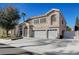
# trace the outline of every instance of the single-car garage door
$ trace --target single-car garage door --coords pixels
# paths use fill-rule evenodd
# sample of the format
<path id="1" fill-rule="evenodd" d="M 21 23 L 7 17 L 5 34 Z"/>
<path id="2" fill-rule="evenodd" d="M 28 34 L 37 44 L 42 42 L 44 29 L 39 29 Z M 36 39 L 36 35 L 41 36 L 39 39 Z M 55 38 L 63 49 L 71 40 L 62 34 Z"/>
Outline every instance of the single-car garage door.
<path id="1" fill-rule="evenodd" d="M 44 30 L 35 30 L 34 33 L 34 37 L 37 38 L 46 38 L 47 34 L 46 36 L 46 31 Z"/>
<path id="2" fill-rule="evenodd" d="M 56 39 L 57 37 L 57 31 L 49 30 L 48 33 L 48 38 L 51 39 Z"/>

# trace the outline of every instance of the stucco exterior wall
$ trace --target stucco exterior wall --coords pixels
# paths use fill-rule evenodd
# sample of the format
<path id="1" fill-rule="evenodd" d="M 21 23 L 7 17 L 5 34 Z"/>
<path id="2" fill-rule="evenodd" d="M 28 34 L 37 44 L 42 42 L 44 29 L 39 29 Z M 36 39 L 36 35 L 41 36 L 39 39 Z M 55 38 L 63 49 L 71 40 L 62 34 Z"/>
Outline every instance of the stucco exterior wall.
<path id="1" fill-rule="evenodd" d="M 36 18 L 31 20 L 31 24 L 33 25 L 33 29 L 36 30 L 38 30 L 41 29 L 39 30 L 43 29 L 47 29 L 48 25 L 48 23 L 47 19 L 48 21 L 47 17 L 42 17 L 40 18 Z M 42 18 L 46 18 L 46 23 L 42 23 L 34 24 L 34 20 L 36 19 L 40 20 Z"/>
<path id="2" fill-rule="evenodd" d="M 60 23 L 59 25 L 60 29 L 59 27 L 60 31 L 60 35 L 62 35 L 62 31 L 66 31 L 66 22 L 63 15 L 60 14 L 59 17 L 60 21 L 58 22 Z M 62 23 L 63 21 L 63 25 Z"/>
<path id="3" fill-rule="evenodd" d="M 59 27 L 59 12 L 55 12 L 53 13 L 52 13 L 49 15 L 47 19 L 48 19 L 49 28 L 50 27 Z M 51 17 L 52 15 L 56 15 L 56 22 L 55 20 L 51 26 Z"/>

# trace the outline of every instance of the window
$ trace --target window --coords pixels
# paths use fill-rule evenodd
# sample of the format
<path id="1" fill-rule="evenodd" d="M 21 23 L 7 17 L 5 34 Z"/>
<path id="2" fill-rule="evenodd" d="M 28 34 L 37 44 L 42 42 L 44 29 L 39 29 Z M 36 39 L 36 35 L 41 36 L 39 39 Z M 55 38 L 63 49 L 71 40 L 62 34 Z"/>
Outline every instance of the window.
<path id="1" fill-rule="evenodd" d="M 42 18 L 41 20 L 40 18 L 40 23 L 46 23 L 46 18 Z"/>
<path id="2" fill-rule="evenodd" d="M 34 20 L 34 24 L 38 24 L 39 23 L 39 19 L 35 19 L 37 20 Z"/>
<path id="3" fill-rule="evenodd" d="M 52 15 L 51 18 L 51 26 L 53 23 L 54 22 L 56 21 L 56 15 Z"/>

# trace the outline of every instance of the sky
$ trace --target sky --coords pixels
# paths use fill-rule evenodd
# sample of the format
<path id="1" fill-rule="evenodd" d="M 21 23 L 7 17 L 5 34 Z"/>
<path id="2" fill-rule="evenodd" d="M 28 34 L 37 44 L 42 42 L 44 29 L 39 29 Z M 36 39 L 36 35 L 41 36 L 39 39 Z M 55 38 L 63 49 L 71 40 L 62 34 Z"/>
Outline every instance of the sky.
<path id="1" fill-rule="evenodd" d="M 60 9 L 63 14 L 68 26 L 72 27 L 73 29 L 75 25 L 75 20 L 76 16 L 79 16 L 79 4 L 75 3 L 0 3 L 0 8 L 7 7 L 7 6 L 11 6 L 16 7 L 19 11 L 20 15 L 22 12 L 26 13 L 26 18 L 25 16 L 26 19 L 31 17 L 34 16 L 38 16 L 44 14 L 50 10 L 54 8 Z M 22 17 L 20 20 L 20 23 L 24 22 L 23 21 Z"/>

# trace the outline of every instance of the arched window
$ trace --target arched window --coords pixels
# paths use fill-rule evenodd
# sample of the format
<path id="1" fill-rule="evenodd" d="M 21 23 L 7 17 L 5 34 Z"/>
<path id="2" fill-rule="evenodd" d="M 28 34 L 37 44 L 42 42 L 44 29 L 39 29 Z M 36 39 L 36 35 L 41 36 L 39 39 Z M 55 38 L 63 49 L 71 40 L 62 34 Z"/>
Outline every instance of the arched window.
<path id="1" fill-rule="evenodd" d="M 51 18 L 51 26 L 53 23 L 54 22 L 56 21 L 56 15 L 52 15 Z"/>

